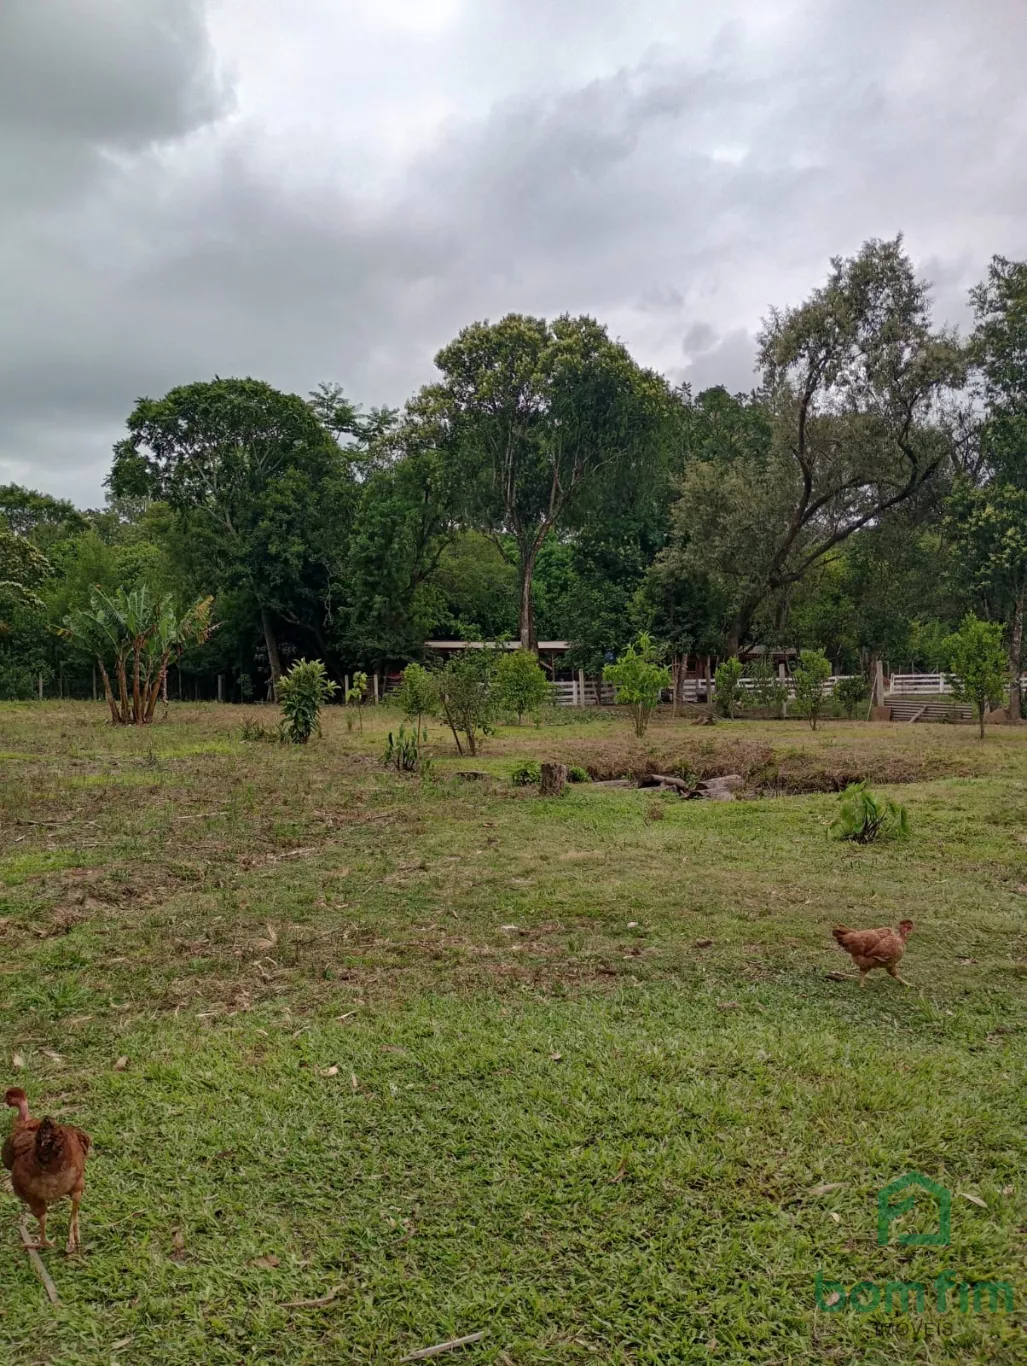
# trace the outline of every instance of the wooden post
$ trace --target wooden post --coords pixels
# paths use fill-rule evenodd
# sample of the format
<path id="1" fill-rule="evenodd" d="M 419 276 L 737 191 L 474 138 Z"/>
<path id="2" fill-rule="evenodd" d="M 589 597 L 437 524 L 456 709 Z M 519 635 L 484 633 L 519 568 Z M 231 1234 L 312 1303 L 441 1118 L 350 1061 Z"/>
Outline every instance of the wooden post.
<path id="1" fill-rule="evenodd" d="M 884 706 L 884 681 L 883 662 L 878 659 L 875 664 L 875 670 L 872 691 L 872 706 L 877 707 Z"/>
<path id="2" fill-rule="evenodd" d="M 374 705 L 378 705 L 379 701 L 379 676 L 376 670 L 373 675 L 373 697 Z"/>
<path id="3" fill-rule="evenodd" d="M 343 697 L 344 704 L 348 704 L 348 697 L 350 690 L 350 676 L 345 674 L 344 679 L 344 699 Z"/>
<path id="4" fill-rule="evenodd" d="M 219 673 L 217 677 L 217 700 L 219 704 L 224 704 L 224 675 Z"/>
<path id="5" fill-rule="evenodd" d="M 585 674 L 583 669 L 578 669 L 578 705 L 583 708 L 586 704 L 586 689 Z"/>
<path id="6" fill-rule="evenodd" d="M 44 689 L 43 676 L 40 672 L 38 676 L 38 699 L 41 703 L 43 700 L 43 695 Z"/>
<path id="7" fill-rule="evenodd" d="M 92 698 L 94 703 L 98 700 L 97 685 L 97 675 L 95 663 L 92 668 Z"/>

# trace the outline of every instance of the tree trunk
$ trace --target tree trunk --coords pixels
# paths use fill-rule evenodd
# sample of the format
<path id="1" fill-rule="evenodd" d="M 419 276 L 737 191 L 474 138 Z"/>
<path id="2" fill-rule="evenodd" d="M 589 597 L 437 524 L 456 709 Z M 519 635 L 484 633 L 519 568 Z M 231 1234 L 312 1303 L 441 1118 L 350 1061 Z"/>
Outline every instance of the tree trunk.
<path id="1" fill-rule="evenodd" d="M 1014 608 L 1010 649 L 1010 663 L 1012 672 L 1009 692 L 1008 713 L 1008 722 L 1013 725 L 1021 724 L 1021 660 L 1025 606 L 1027 595 L 1027 584 L 1021 588 L 1016 600 Z"/>
<path id="2" fill-rule="evenodd" d="M 986 735 L 985 726 L 985 718 L 987 706 L 986 702 L 982 701 L 978 703 L 979 727 L 979 738 L 983 741 Z"/>
<path id="3" fill-rule="evenodd" d="M 538 552 L 538 544 L 521 554 L 521 593 L 519 623 L 520 648 L 537 652 L 537 647 L 532 590 L 534 570 Z"/>
<path id="4" fill-rule="evenodd" d="M 541 765 L 540 796 L 558 796 L 562 794 L 568 775 L 568 769 L 566 765 L 546 762 Z"/>
<path id="5" fill-rule="evenodd" d="M 268 657 L 271 679 L 272 699 L 277 703 L 279 696 L 279 684 L 282 673 L 280 657 L 271 613 L 267 607 L 261 607 L 261 621 Z"/>

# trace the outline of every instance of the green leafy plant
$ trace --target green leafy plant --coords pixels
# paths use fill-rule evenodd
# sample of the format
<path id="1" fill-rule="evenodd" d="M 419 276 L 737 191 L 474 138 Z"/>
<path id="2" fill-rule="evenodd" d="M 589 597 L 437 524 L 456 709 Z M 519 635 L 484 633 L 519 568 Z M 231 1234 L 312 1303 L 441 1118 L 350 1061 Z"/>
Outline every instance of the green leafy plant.
<path id="1" fill-rule="evenodd" d="M 657 649 L 648 633 L 642 632 L 624 651 L 614 664 L 604 666 L 603 680 L 612 683 L 616 690 L 617 702 L 628 706 L 632 716 L 636 737 L 643 738 L 652 712 L 659 703 L 663 690 L 670 686 L 671 672 L 670 667 L 660 664 Z"/>
<path id="2" fill-rule="evenodd" d="M 1008 686 L 1010 672 L 1001 623 L 981 621 L 971 612 L 963 620 L 958 631 L 950 639 L 951 686 L 956 699 L 972 703 L 978 714 L 980 738 L 985 739 L 985 717 L 989 706 L 1002 700 Z"/>
<path id="3" fill-rule="evenodd" d="M 866 845 L 882 838 L 905 838 L 909 832 L 908 814 L 904 806 L 887 798 L 877 796 L 869 788 L 867 782 L 850 784 L 841 795 L 839 814 L 828 828 L 836 838 Z"/>
<path id="4" fill-rule="evenodd" d="M 541 780 L 541 769 L 538 762 L 527 762 L 514 769 L 510 778 L 515 786 L 537 786 Z"/>
<path id="5" fill-rule="evenodd" d="M 751 683 L 747 698 L 743 699 L 746 704 L 763 711 L 779 709 L 787 696 L 786 690 L 781 684 L 776 675 L 771 661 L 762 657 L 746 666 L 745 676 Z"/>
<path id="6" fill-rule="evenodd" d="M 587 783 L 591 782 L 591 776 L 585 768 L 578 766 L 571 766 L 568 771 L 568 781 L 572 783 Z"/>
<path id="7" fill-rule="evenodd" d="M 740 683 L 743 673 L 743 666 L 737 658 L 730 658 L 719 664 L 714 674 L 716 704 L 722 715 L 733 718 L 740 691 Z"/>
<path id="8" fill-rule="evenodd" d="M 322 707 L 337 691 L 337 685 L 328 678 L 323 661 L 299 659 L 280 680 L 279 691 L 280 703 L 283 714 L 283 728 L 286 738 L 293 743 L 305 744 L 315 732 L 320 733 L 320 714 Z"/>
<path id="9" fill-rule="evenodd" d="M 852 720 L 858 707 L 867 700 L 870 694 L 869 682 L 861 675 L 852 675 L 840 679 L 836 686 L 834 695 L 842 707 L 848 719 Z"/>
<path id="10" fill-rule="evenodd" d="M 532 650 L 519 649 L 502 655 L 496 665 L 495 676 L 496 701 L 500 709 L 516 714 L 520 725 L 525 714 L 540 715 L 542 706 L 552 697 L 553 689 Z"/>
<path id="11" fill-rule="evenodd" d="M 437 675 L 441 711 L 452 732 L 459 754 L 464 754 L 462 734 L 470 756 L 476 756 L 483 736 L 490 733 L 496 710 L 496 700 L 493 685 L 495 666 L 494 652 L 486 649 L 467 649 L 451 659 Z"/>
<path id="12" fill-rule="evenodd" d="M 409 772 L 418 772 L 425 773 L 430 765 L 430 758 L 421 755 L 421 743 L 427 741 L 427 730 L 408 733 L 402 723 L 396 736 L 390 730 L 382 760 L 383 764 L 388 767 L 394 767 L 398 773 Z"/>
<path id="13" fill-rule="evenodd" d="M 827 697 L 826 683 L 831 674 L 831 666 L 822 649 L 801 651 L 798 665 L 794 675 L 797 710 L 809 721 L 811 728 L 815 731 Z"/>
<path id="14" fill-rule="evenodd" d="M 351 686 L 345 691 L 344 700 L 347 708 L 356 706 L 359 729 L 362 734 L 362 707 L 367 691 L 369 680 L 367 673 L 359 671 L 353 675 Z M 347 713 L 347 730 L 352 732 L 352 713 Z"/>
<path id="15" fill-rule="evenodd" d="M 415 734 L 420 735 L 423 717 L 435 715 L 439 707 L 439 690 L 437 677 L 418 663 L 411 663 L 403 671 L 401 684 L 395 695 L 395 701 L 406 717 L 415 722 Z"/>
<path id="16" fill-rule="evenodd" d="M 205 643 L 216 629 L 212 619 L 213 599 L 208 596 L 179 615 L 170 595 L 155 596 L 145 584 L 128 592 L 123 586 L 110 595 L 97 588 L 91 592 L 89 609 L 80 609 L 65 617 L 61 635 L 82 643 L 96 658 L 113 724 L 142 726 L 152 723 L 159 698 L 164 689 L 169 662 L 188 645 Z"/>

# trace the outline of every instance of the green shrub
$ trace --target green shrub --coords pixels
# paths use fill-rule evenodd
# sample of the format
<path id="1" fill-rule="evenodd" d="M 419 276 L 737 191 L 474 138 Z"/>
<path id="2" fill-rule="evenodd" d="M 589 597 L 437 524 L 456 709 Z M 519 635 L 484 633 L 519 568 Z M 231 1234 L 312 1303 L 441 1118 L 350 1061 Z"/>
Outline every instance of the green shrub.
<path id="1" fill-rule="evenodd" d="M 714 677 L 716 706 L 722 715 L 733 718 L 740 691 L 739 685 L 743 672 L 743 666 L 737 658 L 731 658 L 718 665 Z"/>
<path id="2" fill-rule="evenodd" d="M 572 783 L 587 783 L 591 781 L 591 776 L 585 768 L 578 766 L 571 766 L 568 771 L 568 781 Z"/>
<path id="3" fill-rule="evenodd" d="M 553 696 L 553 689 L 538 661 L 537 655 L 529 650 L 519 649 L 500 656 L 495 669 L 495 689 L 497 705 L 503 710 L 515 714 L 520 725 L 525 714 L 539 715 L 542 707 Z"/>
<path id="4" fill-rule="evenodd" d="M 396 736 L 390 730 L 382 761 L 385 766 L 395 768 L 397 772 L 426 772 L 431 761 L 427 756 L 422 757 L 420 750 L 421 742 L 427 740 L 427 731 L 408 733 L 402 723 Z"/>
<path id="5" fill-rule="evenodd" d="M 461 735 L 465 738 L 469 755 L 477 756 L 482 736 L 491 733 L 497 703 L 494 689 L 495 653 L 490 649 L 467 649 L 449 660 L 437 676 L 441 712 L 452 732 L 459 753 L 463 756 L 464 750 Z"/>
<path id="6" fill-rule="evenodd" d="M 829 828 L 836 838 L 864 844 L 872 843 L 881 838 L 905 838 L 909 831 L 908 815 L 905 807 L 889 799 L 878 796 L 872 792 L 865 781 L 848 786 L 842 794 L 839 814 Z"/>
<path id="7" fill-rule="evenodd" d="M 515 768 L 511 776 L 513 784 L 517 786 L 529 786 L 538 785 L 541 780 L 541 772 L 540 765 L 536 762 L 528 762 Z"/>
<path id="8" fill-rule="evenodd" d="M 796 703 L 800 714 L 806 717 L 811 727 L 815 731 L 826 701 L 826 682 L 831 674 L 831 666 L 822 649 L 802 650 L 795 676 Z"/>
<path id="9" fill-rule="evenodd" d="M 869 682 L 859 674 L 843 678 L 837 683 L 834 695 L 845 712 L 846 716 L 851 720 L 860 704 L 866 701 L 870 693 Z"/>
<path id="10" fill-rule="evenodd" d="M 658 652 L 648 633 L 643 632 L 627 647 L 614 664 L 604 666 L 603 680 L 614 684 L 618 703 L 626 704 L 630 709 L 637 738 L 643 738 L 651 713 L 659 703 L 663 690 L 671 684 L 671 670 L 658 662 Z"/>
<path id="11" fill-rule="evenodd" d="M 297 660 L 279 682 L 279 694 L 283 717 L 283 728 L 286 738 L 293 743 L 306 744 L 314 732 L 320 733 L 320 713 L 322 706 L 336 693 L 337 685 L 328 678 L 322 660 Z"/>
<path id="12" fill-rule="evenodd" d="M 955 698 L 974 705 L 978 715 L 980 738 L 985 739 L 985 717 L 989 707 L 1002 699 L 1009 684 L 1009 668 L 1001 623 L 982 621 L 970 612 L 963 620 L 958 631 L 949 638 L 950 659 L 953 672 L 950 681 Z"/>
<path id="13" fill-rule="evenodd" d="M 415 734 L 420 734 L 422 718 L 426 716 L 435 716 L 439 707 L 439 689 L 437 677 L 419 664 L 413 663 L 405 668 L 402 675 L 402 683 L 395 695 L 395 702 L 409 719 L 415 721 Z"/>
<path id="14" fill-rule="evenodd" d="M 787 696 L 787 691 L 781 684 L 775 673 L 773 663 L 765 658 L 759 658 L 746 666 L 745 676 L 752 684 L 747 696 L 742 699 L 744 705 L 767 711 L 780 708 Z"/>

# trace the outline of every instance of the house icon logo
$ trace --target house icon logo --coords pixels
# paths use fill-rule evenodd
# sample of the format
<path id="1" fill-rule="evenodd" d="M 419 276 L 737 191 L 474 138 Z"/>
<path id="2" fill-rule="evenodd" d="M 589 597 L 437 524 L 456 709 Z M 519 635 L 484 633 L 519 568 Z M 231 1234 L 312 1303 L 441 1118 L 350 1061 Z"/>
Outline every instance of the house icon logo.
<path id="1" fill-rule="evenodd" d="M 927 1192 L 937 1206 L 937 1232 L 904 1234 L 895 1240 L 901 1246 L 948 1246 L 950 1242 L 951 1210 L 951 1195 L 948 1190 L 920 1173 L 909 1173 L 893 1181 L 879 1191 L 877 1204 L 878 1214 L 878 1244 L 882 1246 L 889 1244 L 891 1223 L 916 1207 L 917 1190 Z M 903 1199 L 894 1199 L 907 1191 L 911 1192 Z"/>

